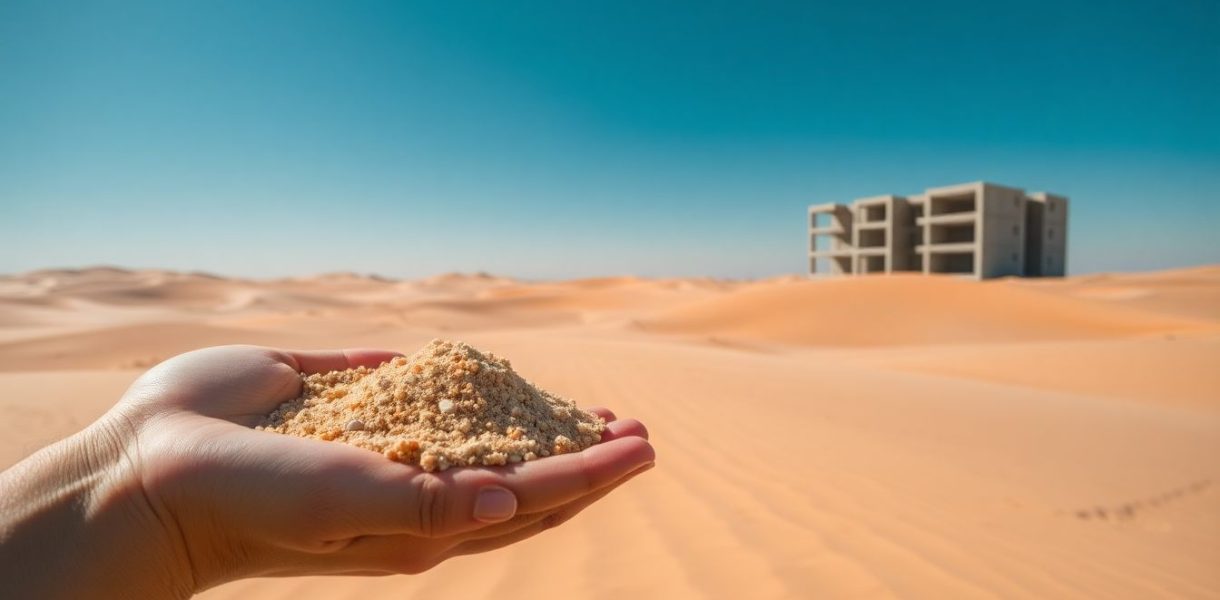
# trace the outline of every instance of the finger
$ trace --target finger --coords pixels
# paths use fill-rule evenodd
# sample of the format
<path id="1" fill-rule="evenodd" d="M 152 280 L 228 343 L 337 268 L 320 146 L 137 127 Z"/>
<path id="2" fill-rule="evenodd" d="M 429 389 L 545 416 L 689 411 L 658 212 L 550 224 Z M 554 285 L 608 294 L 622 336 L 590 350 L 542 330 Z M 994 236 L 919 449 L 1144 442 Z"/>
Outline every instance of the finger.
<path id="1" fill-rule="evenodd" d="M 367 534 L 408 533 L 429 537 L 444 537 L 478 529 L 491 523 L 508 520 L 516 514 L 540 512 L 553 509 L 612 483 L 642 466 L 653 462 L 655 453 L 647 441 L 636 436 L 595 445 L 579 453 L 549 457 L 504 468 L 458 468 L 439 473 L 423 473 L 411 467 L 409 476 L 397 468 L 402 467 L 372 453 L 370 468 L 364 469 L 361 484 L 331 488 L 344 497 L 339 502 L 359 511 Z"/>
<path id="2" fill-rule="evenodd" d="M 423 474 L 415 479 L 417 488 L 415 496 L 420 504 L 433 508 L 422 512 L 424 519 L 408 520 L 404 533 L 415 533 L 431 537 L 445 537 L 479 529 L 491 523 L 505 521 L 517 514 L 536 513 L 554 509 L 615 482 L 638 468 L 654 461 L 655 453 L 646 440 L 638 437 L 630 437 L 595 445 L 578 453 L 554 456 L 501 468 L 459 468 L 436 474 Z M 489 516 L 482 505 L 490 494 L 502 495 L 506 490 L 514 496 L 517 505 L 511 511 Z"/>
<path id="3" fill-rule="evenodd" d="M 603 442 L 630 436 L 640 437 L 646 440 L 650 438 L 645 426 L 637 420 L 633 419 L 623 419 L 608 423 L 606 429 L 602 434 L 602 440 Z"/>
<path id="4" fill-rule="evenodd" d="M 502 475 L 502 483 L 516 494 L 520 513 L 533 513 L 551 510 L 612 483 L 641 467 L 655 461 L 655 452 L 646 439 L 630 436 L 594 445 L 580 452 L 555 456 L 520 464 Z"/>
<path id="5" fill-rule="evenodd" d="M 317 540 L 336 540 L 360 535 L 411 534 L 427 537 L 442 537 L 470 531 L 512 518 L 516 514 L 551 510 L 614 482 L 638 468 L 654 461 L 655 453 L 646 440 L 633 436 L 597 444 L 579 453 L 560 455 L 500 468 L 460 468 L 438 473 L 425 473 L 418 468 L 390 461 L 377 453 L 340 443 L 286 436 L 263 431 L 246 430 L 264 463 L 259 468 L 275 474 L 275 517 L 291 536 Z M 306 543 L 307 549 L 327 552 L 328 546 Z M 312 530 L 300 531 L 299 523 L 310 523 Z"/>
<path id="6" fill-rule="evenodd" d="M 492 551 L 522 541 L 567 522 L 593 503 L 601 499 L 626 482 L 653 467 L 652 465 L 646 465 L 606 487 L 555 510 L 534 516 L 529 523 L 501 535 L 487 536 L 480 535 L 459 544 L 446 553 L 446 558 Z"/>
<path id="7" fill-rule="evenodd" d="M 343 570 L 356 569 L 380 569 L 413 574 L 453 556 L 483 552 L 523 540 L 565 522 L 630 479 L 652 467 L 648 465 L 589 495 L 550 511 L 522 516 L 508 522 L 474 532 L 441 539 L 423 539 L 410 535 L 367 536 L 356 540 L 340 552 L 326 558 L 330 565 L 340 565 Z"/>
<path id="8" fill-rule="evenodd" d="M 655 466 L 651 464 L 639 468 L 614 482 L 600 489 L 561 506 L 542 512 L 519 514 L 509 521 L 492 525 L 453 537 L 464 541 L 470 539 L 484 539 L 498 537 L 512 533 L 523 528 L 531 526 L 542 520 L 550 518 L 556 513 L 570 510 L 577 507 L 583 508 L 597 499 L 603 497 L 611 491 L 644 472 L 651 469 Z"/>
<path id="9" fill-rule="evenodd" d="M 617 418 L 610 409 L 602 407 L 589 408 L 588 411 L 599 416 L 608 423 L 613 421 Z"/>
<path id="10" fill-rule="evenodd" d="M 305 351 L 291 350 L 280 350 L 281 354 L 288 358 L 287 363 L 298 371 L 306 374 L 321 373 L 350 369 L 363 366 L 372 368 L 399 356 L 403 353 L 385 350 L 362 348 L 336 350 L 309 350 Z"/>

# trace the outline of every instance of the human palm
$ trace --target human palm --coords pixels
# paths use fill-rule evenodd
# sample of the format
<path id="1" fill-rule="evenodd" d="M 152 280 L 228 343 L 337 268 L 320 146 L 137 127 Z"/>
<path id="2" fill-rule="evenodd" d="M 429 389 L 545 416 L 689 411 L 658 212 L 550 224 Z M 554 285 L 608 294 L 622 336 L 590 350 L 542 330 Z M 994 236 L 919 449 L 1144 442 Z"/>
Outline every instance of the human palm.
<path id="1" fill-rule="evenodd" d="M 301 374 L 377 365 L 396 354 L 369 350 L 294 352 L 250 346 L 225 346 L 186 353 L 162 363 L 138 379 L 111 413 L 134 441 L 126 446 L 131 473 L 153 516 L 142 520 L 162 524 L 164 545 L 180 555 L 175 562 L 188 569 L 194 591 L 237 578 L 268 575 L 420 573 L 449 557 L 492 550 L 530 537 L 564 521 L 653 463 L 654 453 L 638 420 L 618 420 L 607 410 L 596 411 L 609 422 L 602 442 L 581 452 L 495 468 L 459 468 L 436 474 L 388 460 L 379 454 L 339 443 L 292 437 L 252 429 L 264 415 L 301 392 Z"/>

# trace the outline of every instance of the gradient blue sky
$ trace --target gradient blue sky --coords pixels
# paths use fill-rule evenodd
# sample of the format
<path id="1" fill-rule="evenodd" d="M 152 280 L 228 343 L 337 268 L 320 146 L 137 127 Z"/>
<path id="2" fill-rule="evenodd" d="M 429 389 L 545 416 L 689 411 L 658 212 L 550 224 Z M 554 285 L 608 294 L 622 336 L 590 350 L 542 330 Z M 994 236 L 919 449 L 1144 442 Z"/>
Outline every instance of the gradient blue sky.
<path id="1" fill-rule="evenodd" d="M 811 2 L 576 2 L 66 2 L 6 0 L 0 8 L 0 272 L 98 263 L 268 276 L 349 270 L 408 277 L 461 269 L 537 278 L 619 274 L 754 277 L 805 269 L 805 205 L 980 179 L 1071 196 L 1070 271 L 1131 270 L 1220 262 L 1220 3 L 1213 1 L 842 2 L 830 7 Z"/>

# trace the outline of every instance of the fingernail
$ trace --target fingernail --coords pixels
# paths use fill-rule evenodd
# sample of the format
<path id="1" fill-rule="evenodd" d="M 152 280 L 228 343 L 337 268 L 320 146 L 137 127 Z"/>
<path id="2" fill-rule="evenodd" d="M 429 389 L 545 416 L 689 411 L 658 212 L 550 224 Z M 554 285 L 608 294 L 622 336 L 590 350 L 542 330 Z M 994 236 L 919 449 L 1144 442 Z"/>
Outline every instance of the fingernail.
<path id="1" fill-rule="evenodd" d="M 509 490 L 499 486 L 482 488 L 477 496 L 474 511 L 474 518 L 480 522 L 494 523 L 506 520 L 514 516 L 517 509 L 517 501 L 514 494 Z"/>

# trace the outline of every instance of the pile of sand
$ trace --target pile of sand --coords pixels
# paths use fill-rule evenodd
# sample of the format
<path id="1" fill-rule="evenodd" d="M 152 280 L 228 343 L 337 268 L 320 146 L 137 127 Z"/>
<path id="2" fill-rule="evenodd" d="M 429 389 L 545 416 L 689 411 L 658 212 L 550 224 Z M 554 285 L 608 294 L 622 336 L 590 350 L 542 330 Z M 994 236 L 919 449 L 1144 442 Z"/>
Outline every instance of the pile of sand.
<path id="1" fill-rule="evenodd" d="M 303 395 L 276 408 L 258 428 L 279 433 L 342 442 L 380 452 L 393 460 L 418 465 L 429 471 L 444 470 L 452 466 L 500 465 L 582 450 L 598 442 L 606 425 L 600 417 L 577 408 L 574 403 L 539 389 L 513 371 L 508 360 L 475 349 L 463 343 L 435 340 L 408 358 L 399 357 L 374 369 L 362 368 L 303 376 Z"/>

